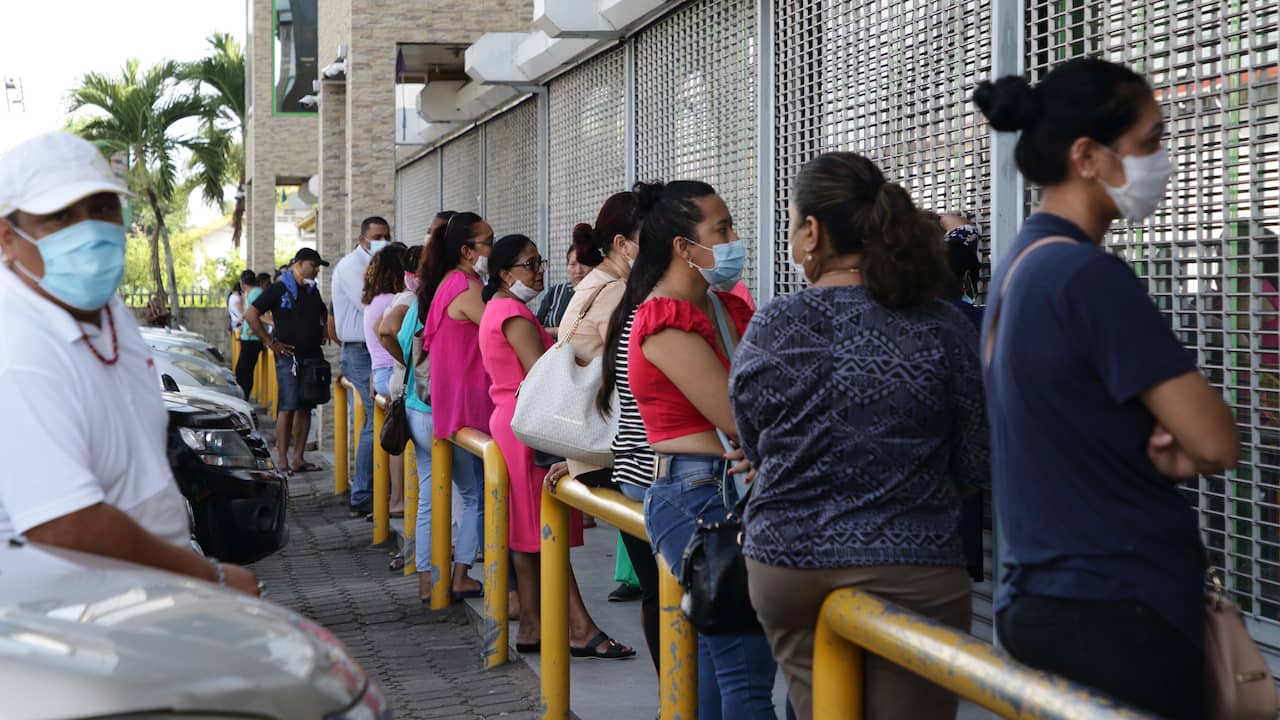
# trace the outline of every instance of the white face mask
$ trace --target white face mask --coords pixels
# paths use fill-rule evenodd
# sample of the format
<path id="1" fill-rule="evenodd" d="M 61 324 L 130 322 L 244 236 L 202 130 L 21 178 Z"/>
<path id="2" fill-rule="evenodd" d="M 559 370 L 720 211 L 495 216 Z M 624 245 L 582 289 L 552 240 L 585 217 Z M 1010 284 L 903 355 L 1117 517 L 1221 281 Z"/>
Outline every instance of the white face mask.
<path id="1" fill-rule="evenodd" d="M 1113 187 L 1098 179 L 1113 200 L 1122 217 L 1131 221 L 1139 221 L 1152 215 L 1165 196 L 1168 182 L 1175 170 L 1166 150 L 1162 148 L 1149 155 L 1141 156 L 1121 156 L 1113 150 L 1103 146 L 1106 151 L 1121 158 L 1126 180 L 1123 186 Z"/>
<path id="2" fill-rule="evenodd" d="M 521 280 L 516 280 L 508 289 L 511 293 L 521 301 L 527 303 L 535 298 L 538 294 L 538 292 L 524 284 Z"/>
<path id="3" fill-rule="evenodd" d="M 473 268 L 476 273 L 481 276 L 488 276 L 488 256 L 478 256 L 473 263 Z"/>

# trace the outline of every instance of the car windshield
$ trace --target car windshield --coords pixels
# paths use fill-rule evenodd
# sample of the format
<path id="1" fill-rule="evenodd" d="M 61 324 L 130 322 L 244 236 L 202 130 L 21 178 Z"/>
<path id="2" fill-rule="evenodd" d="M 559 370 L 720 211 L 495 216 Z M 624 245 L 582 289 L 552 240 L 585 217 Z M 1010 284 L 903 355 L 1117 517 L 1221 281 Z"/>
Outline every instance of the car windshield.
<path id="1" fill-rule="evenodd" d="M 188 374 L 203 386 L 214 387 L 221 387 L 227 385 L 226 381 L 216 374 L 210 371 L 200 363 L 194 362 L 185 358 L 172 358 L 173 364 L 184 372 Z"/>

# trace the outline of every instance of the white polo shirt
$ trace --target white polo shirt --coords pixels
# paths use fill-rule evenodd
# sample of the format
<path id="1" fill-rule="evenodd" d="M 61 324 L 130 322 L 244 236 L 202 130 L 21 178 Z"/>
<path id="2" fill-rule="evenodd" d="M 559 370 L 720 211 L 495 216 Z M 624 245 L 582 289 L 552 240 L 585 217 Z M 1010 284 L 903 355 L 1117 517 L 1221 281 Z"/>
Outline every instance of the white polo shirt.
<path id="1" fill-rule="evenodd" d="M 189 546 L 189 530 L 185 504 L 172 475 L 166 454 L 167 414 L 158 386 L 151 352 L 141 337 L 130 310 L 115 295 L 110 302 L 119 346 L 119 361 L 113 365 L 103 365 L 86 346 L 85 334 L 105 359 L 112 355 L 111 330 L 104 310 L 101 329 L 77 322 L 71 315 L 25 285 L 12 271 L 0 264 L 0 543 L 63 515 L 103 502 L 125 511 L 150 532 L 176 545 Z"/>
<path id="2" fill-rule="evenodd" d="M 354 250 L 337 263 L 331 280 L 335 329 L 342 343 L 365 343 L 362 297 L 365 272 L 373 256 L 358 245 Z"/>

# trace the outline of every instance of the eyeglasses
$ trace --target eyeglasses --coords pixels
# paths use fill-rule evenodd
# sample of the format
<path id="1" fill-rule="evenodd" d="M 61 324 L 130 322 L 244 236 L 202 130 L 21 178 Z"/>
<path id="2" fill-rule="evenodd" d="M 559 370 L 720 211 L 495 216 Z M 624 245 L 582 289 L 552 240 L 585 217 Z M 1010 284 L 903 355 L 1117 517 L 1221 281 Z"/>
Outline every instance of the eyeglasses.
<path id="1" fill-rule="evenodd" d="M 548 263 L 547 260 L 540 258 L 533 258 L 523 263 L 513 264 L 512 268 L 520 267 L 524 267 L 535 273 L 540 270 L 545 268 Z"/>

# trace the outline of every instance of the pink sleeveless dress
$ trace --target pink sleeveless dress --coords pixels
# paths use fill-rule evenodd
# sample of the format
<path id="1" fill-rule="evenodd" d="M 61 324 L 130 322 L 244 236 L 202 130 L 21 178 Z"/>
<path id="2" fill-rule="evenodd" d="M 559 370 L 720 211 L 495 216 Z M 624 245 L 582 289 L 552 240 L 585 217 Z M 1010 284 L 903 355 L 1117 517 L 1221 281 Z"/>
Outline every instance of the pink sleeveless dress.
<path id="1" fill-rule="evenodd" d="M 489 396 L 490 381 L 481 358 L 478 327 L 470 321 L 451 318 L 447 312 L 448 305 L 468 288 L 468 283 L 481 284 L 477 278 L 455 270 L 449 273 L 441 283 L 432 299 L 424 325 L 424 348 L 429 352 L 431 401 L 434 437 L 438 439 L 448 438 L 460 428 L 471 427 L 488 434 L 490 416 L 494 408 Z"/>
<path id="2" fill-rule="evenodd" d="M 535 553 L 540 551 L 540 520 L 541 486 L 548 470 L 534 466 L 533 451 L 517 439 L 510 427 L 516 404 L 516 393 L 526 374 L 516 353 L 503 334 L 503 325 L 509 318 L 520 317 L 534 323 L 540 334 L 545 349 L 553 344 L 553 340 L 537 321 L 527 306 L 513 299 L 495 298 L 488 303 L 479 328 L 480 350 L 485 368 L 492 380 L 489 392 L 495 407 L 489 421 L 490 433 L 496 440 L 506 462 L 510 479 L 509 522 L 509 547 L 516 552 Z M 571 512 L 570 546 L 583 545 L 581 512 Z"/>

